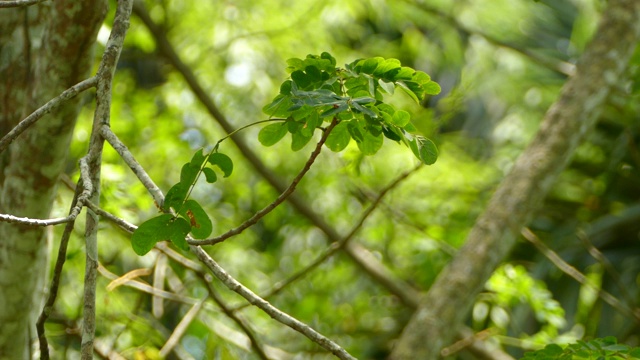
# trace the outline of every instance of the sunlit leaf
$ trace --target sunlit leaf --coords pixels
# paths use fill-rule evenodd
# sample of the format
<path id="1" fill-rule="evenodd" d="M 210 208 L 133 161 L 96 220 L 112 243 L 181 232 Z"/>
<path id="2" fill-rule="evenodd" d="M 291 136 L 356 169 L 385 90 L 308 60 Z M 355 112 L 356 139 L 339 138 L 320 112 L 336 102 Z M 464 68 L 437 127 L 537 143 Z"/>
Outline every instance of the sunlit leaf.
<path id="1" fill-rule="evenodd" d="M 346 122 L 342 122 L 336 125 L 328 136 L 325 145 L 331 150 L 335 152 L 339 152 L 343 150 L 348 144 L 351 138 Z"/>
<path id="2" fill-rule="evenodd" d="M 258 135 L 258 139 L 261 144 L 268 147 L 273 145 L 280 141 L 287 133 L 287 125 L 284 123 L 277 123 L 268 125 L 261 129 Z"/>
<path id="3" fill-rule="evenodd" d="M 409 123 L 410 119 L 410 114 L 407 112 L 402 110 L 398 110 L 400 111 L 395 112 L 391 118 L 391 123 L 399 127 L 403 127 Z"/>

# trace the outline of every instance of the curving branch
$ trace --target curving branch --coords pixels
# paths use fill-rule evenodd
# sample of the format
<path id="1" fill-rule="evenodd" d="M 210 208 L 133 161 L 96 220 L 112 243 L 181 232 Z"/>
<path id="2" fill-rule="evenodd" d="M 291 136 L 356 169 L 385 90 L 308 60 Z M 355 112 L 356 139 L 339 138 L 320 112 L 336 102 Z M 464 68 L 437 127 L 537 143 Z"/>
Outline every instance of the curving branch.
<path id="1" fill-rule="evenodd" d="M 66 101 L 73 98 L 82 92 L 93 87 L 97 84 L 97 77 L 92 77 L 81 82 L 64 91 L 58 96 L 50 100 L 44 105 L 36 110 L 20 122 L 8 133 L 0 139 L 0 153 L 4 151 L 16 138 L 45 115 L 57 109 Z M 0 2 L 1 5 L 5 2 Z"/>
<path id="2" fill-rule="evenodd" d="M 355 360 L 356 358 L 352 356 L 345 350 L 328 338 L 319 333 L 307 325 L 294 318 L 288 314 L 278 309 L 254 293 L 231 276 L 219 265 L 199 246 L 191 246 L 192 251 L 205 266 L 207 266 L 214 275 L 226 286 L 231 290 L 237 293 L 248 301 L 253 305 L 259 308 L 270 316 L 275 320 L 294 329 L 322 347 L 326 349 L 341 359 Z"/>
<path id="3" fill-rule="evenodd" d="M 264 208 L 257 212 L 250 218 L 245 221 L 239 226 L 217 237 L 203 240 L 189 240 L 188 243 L 192 245 L 211 245 L 222 242 L 231 237 L 239 234 L 246 229 L 259 221 L 263 217 L 272 211 L 286 200 L 294 191 L 298 184 L 310 169 L 315 160 L 319 155 L 326 140 L 333 129 L 338 123 L 337 118 L 334 118 L 330 125 L 325 129 L 323 134 L 309 158 L 300 172 L 292 181 L 288 188 L 283 191 L 275 200 Z"/>

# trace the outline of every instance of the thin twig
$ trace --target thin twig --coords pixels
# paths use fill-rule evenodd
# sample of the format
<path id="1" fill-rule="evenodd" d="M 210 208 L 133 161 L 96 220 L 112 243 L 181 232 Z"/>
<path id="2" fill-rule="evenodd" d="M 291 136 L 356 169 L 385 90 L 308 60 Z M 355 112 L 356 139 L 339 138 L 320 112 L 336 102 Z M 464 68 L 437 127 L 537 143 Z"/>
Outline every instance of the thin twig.
<path id="1" fill-rule="evenodd" d="M 47 0 L 13 0 L 11 1 L 0 1 L 0 8 L 22 7 L 24 7 L 34 5 L 42 2 L 49 1 Z"/>
<path id="2" fill-rule="evenodd" d="M 620 290 L 625 300 L 628 305 L 634 304 L 634 300 L 632 295 L 631 295 L 622 281 L 619 272 L 615 268 L 611 262 L 606 258 L 602 252 L 593 245 L 589 239 L 587 234 L 583 231 L 579 229 L 577 236 L 582 242 L 591 256 L 599 262 L 603 267 L 606 272 L 611 276 L 619 290 Z"/>
<path id="3" fill-rule="evenodd" d="M 219 265 L 199 246 L 191 246 L 192 251 L 202 263 L 206 265 L 217 278 L 226 286 L 231 290 L 243 297 L 253 305 L 259 308 L 277 321 L 292 328 L 335 355 L 341 359 L 356 360 L 348 352 L 331 340 L 305 324 L 294 318 L 290 315 L 278 309 L 265 300 L 261 298 L 231 276 Z"/>
<path id="4" fill-rule="evenodd" d="M 330 125 L 325 129 L 321 139 L 317 144 L 314 150 L 302 169 L 296 177 L 292 181 L 288 188 L 283 192 L 271 203 L 261 210 L 255 213 L 252 217 L 248 219 L 239 226 L 217 237 L 203 240 L 191 240 L 187 242 L 192 245 L 211 245 L 222 242 L 231 237 L 239 234 L 246 229 L 259 221 L 263 217 L 274 209 L 287 199 L 288 196 L 292 194 L 298 184 L 305 175 L 310 169 L 315 160 L 320 153 L 325 142 L 332 129 L 338 124 L 337 118 L 334 118 Z"/>
<path id="5" fill-rule="evenodd" d="M 178 343 L 184 334 L 188 327 L 195 318 L 205 302 L 206 298 L 204 298 L 191 307 L 191 309 L 185 314 L 161 349 L 159 353 L 161 358 L 165 358 Z"/>
<path id="6" fill-rule="evenodd" d="M 64 91 L 56 97 L 50 100 L 44 105 L 32 113 L 20 122 L 0 140 L 0 153 L 4 151 L 16 138 L 45 115 L 56 109 L 66 101 L 73 98 L 83 91 L 84 91 L 93 87 L 97 84 L 97 77 L 92 77 L 81 82 Z M 0 4 L 4 4 L 6 3 L 0 0 Z"/>
<path id="7" fill-rule="evenodd" d="M 538 250 L 554 264 L 557 268 L 577 281 L 581 284 L 590 288 L 597 293 L 601 299 L 623 314 L 633 317 L 638 322 L 640 322 L 640 309 L 631 309 L 620 301 L 610 293 L 596 286 L 583 274 L 574 267 L 567 263 L 556 253 L 545 245 L 530 229 L 525 227 L 521 232 L 525 239 L 532 243 Z"/>
<path id="8" fill-rule="evenodd" d="M 54 269 L 49 292 L 45 303 L 36 323 L 40 350 L 42 360 L 49 360 L 49 353 L 48 342 L 46 338 L 44 325 L 50 315 L 56 300 L 60 283 L 61 276 L 66 257 L 68 243 L 75 224 L 75 220 L 70 220 L 65 227 L 62 236 Z M 71 203 L 70 212 L 75 208 L 81 193 L 82 186 L 77 186 Z"/>
<path id="9" fill-rule="evenodd" d="M 313 261 L 285 280 L 277 283 L 265 294 L 261 297 L 267 299 L 275 295 L 294 282 L 302 278 L 340 250 L 353 238 L 362 227 L 366 220 L 377 207 L 381 204 L 382 200 L 391 190 L 395 188 L 404 180 L 409 176 L 414 173 L 422 167 L 422 163 L 412 169 L 404 172 L 381 190 L 365 211 L 361 215 L 359 221 L 354 225 L 349 233 L 338 241 L 332 243 Z"/>
<path id="10" fill-rule="evenodd" d="M 228 317 L 234 321 L 247 336 L 251 342 L 251 346 L 261 359 L 265 360 L 269 359 L 263 347 L 258 340 L 257 337 L 246 322 L 227 305 L 217 293 L 213 286 L 212 281 L 213 279 L 211 275 L 202 271 L 195 272 L 206 285 L 210 296 L 225 314 Z"/>
<path id="11" fill-rule="evenodd" d="M 123 144 L 108 126 L 102 126 L 101 130 L 101 134 L 108 143 L 112 146 L 133 172 L 151 195 L 159 208 L 162 206 L 163 196 L 162 192 L 149 176 L 143 168 L 135 159 L 124 143 Z"/>

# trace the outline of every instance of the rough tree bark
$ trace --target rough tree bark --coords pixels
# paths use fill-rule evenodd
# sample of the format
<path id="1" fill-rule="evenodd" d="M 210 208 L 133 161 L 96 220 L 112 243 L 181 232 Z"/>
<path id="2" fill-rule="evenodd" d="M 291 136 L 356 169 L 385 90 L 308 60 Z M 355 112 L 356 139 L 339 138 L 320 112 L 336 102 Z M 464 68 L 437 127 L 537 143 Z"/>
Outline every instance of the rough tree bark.
<path id="1" fill-rule="evenodd" d="M 27 7 L 0 9 L 0 137 L 8 133 L 20 120 L 55 96 L 88 76 L 93 63 L 92 48 L 107 10 L 107 1 L 82 1 L 58 0 L 54 2 L 44 2 Z M 53 201 L 58 177 L 63 170 L 73 129 L 79 110 L 78 99 L 72 100 L 42 119 L 18 138 L 0 157 L 0 213 L 32 218 L 48 218 Z M 36 334 L 32 331 L 41 305 L 46 274 L 48 252 L 45 229 L 29 227 L 0 222 L 0 325 L 0 359 L 30 359 L 30 345 Z"/>
<path id="2" fill-rule="evenodd" d="M 404 330 L 391 355 L 393 360 L 410 359 L 437 359 L 442 348 L 452 342 L 455 333 L 466 317 L 476 297 L 492 273 L 512 248 L 522 227 L 526 225 L 561 172 L 565 168 L 578 145 L 595 125 L 607 96 L 613 87 L 620 83 L 631 56 L 640 38 L 640 2 L 636 0 L 610 0 L 604 13 L 595 36 L 578 63 L 576 74 L 564 85 L 559 98 L 546 114 L 536 137 L 516 162 L 511 172 L 500 185 L 483 214 L 478 218 L 465 243 L 453 260 L 441 273 Z"/>

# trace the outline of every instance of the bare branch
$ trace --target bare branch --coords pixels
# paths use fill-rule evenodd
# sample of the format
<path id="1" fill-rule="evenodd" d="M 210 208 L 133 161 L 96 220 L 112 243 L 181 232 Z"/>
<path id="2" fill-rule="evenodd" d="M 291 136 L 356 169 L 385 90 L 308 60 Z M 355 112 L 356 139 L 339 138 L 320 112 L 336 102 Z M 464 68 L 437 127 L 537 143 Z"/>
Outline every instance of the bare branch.
<path id="1" fill-rule="evenodd" d="M 97 78 L 93 77 L 81 82 L 64 91 L 58 96 L 52 99 L 21 121 L 0 140 L 0 153 L 4 151 L 16 138 L 32 125 L 45 115 L 56 109 L 66 101 L 73 98 L 79 94 L 79 93 L 95 86 L 97 82 Z M 4 4 L 1 1 L 0 4 Z"/>
<path id="2" fill-rule="evenodd" d="M 49 293 L 46 301 L 36 323 L 40 350 L 42 360 L 49 360 L 49 353 L 48 342 L 45 335 L 45 329 L 44 325 L 48 318 L 53 308 L 53 306 L 57 297 L 63 267 L 66 260 L 67 248 L 69 240 L 75 224 L 75 216 L 74 219 L 69 221 L 65 227 L 61 240 L 51 282 Z M 82 191 L 80 186 L 77 186 L 73 198 L 71 205 L 70 210 L 71 213 L 75 209 L 80 195 Z"/>
<path id="3" fill-rule="evenodd" d="M 34 5 L 42 2 L 49 1 L 47 0 L 13 0 L 11 1 L 7 0 L 4 0 L 0 1 L 0 8 L 22 7 L 24 7 Z"/>
<path id="4" fill-rule="evenodd" d="M 596 286 L 583 274 L 574 267 L 564 261 L 559 255 L 549 248 L 528 228 L 524 228 L 522 231 L 522 235 L 530 242 L 559 269 L 583 285 L 589 287 L 598 294 L 601 299 L 623 314 L 635 318 L 636 322 L 640 323 L 640 308 L 633 310 L 621 302 L 614 296 L 608 292 Z"/>
<path id="5" fill-rule="evenodd" d="M 90 201 L 99 206 L 100 198 L 100 173 L 104 140 L 101 134 L 102 125 L 110 125 L 111 90 L 113 77 L 129 24 L 133 0 L 120 0 L 117 7 L 112 30 L 107 43 L 96 77 L 98 79 L 96 95 L 97 106 L 95 111 L 87 161 L 94 191 Z M 88 210 L 85 230 L 86 260 L 84 283 L 83 320 L 83 329 L 81 347 L 81 356 L 83 360 L 92 360 L 93 354 L 95 331 L 95 317 L 96 283 L 98 263 L 98 247 L 97 237 L 99 218 L 92 210 Z"/>
<path id="6" fill-rule="evenodd" d="M 252 217 L 248 219 L 239 226 L 217 237 L 203 240 L 189 240 L 188 243 L 192 245 L 210 245 L 222 242 L 230 237 L 235 236 L 256 223 L 263 217 L 274 209 L 287 199 L 288 196 L 292 194 L 298 184 L 305 175 L 310 169 L 315 160 L 320 153 L 325 142 L 329 134 L 338 123 L 337 118 L 334 118 L 330 125 L 325 129 L 321 139 L 320 139 L 311 155 L 300 172 L 293 180 L 287 189 L 283 192 L 270 204 L 261 210 L 255 213 Z"/>
<path id="7" fill-rule="evenodd" d="M 102 126 L 101 130 L 101 134 L 104 138 L 116 151 L 134 173 L 152 196 L 158 207 L 161 207 L 164 198 L 162 192 L 149 176 L 144 169 L 135 159 L 124 143 L 123 144 L 108 126 Z"/>
<path id="8" fill-rule="evenodd" d="M 422 162 L 419 165 L 410 170 L 403 173 L 382 189 L 365 211 L 361 215 L 359 220 L 352 228 L 350 232 L 339 241 L 331 243 L 327 249 L 314 260 L 305 267 L 296 272 L 296 273 L 283 281 L 277 283 L 262 297 L 267 299 L 275 295 L 281 291 L 287 286 L 309 274 L 313 270 L 344 247 L 350 240 L 354 238 L 357 233 L 362 227 L 366 220 L 381 203 L 386 194 L 387 194 L 409 176 L 414 173 L 422 167 Z M 404 302 L 408 301 L 417 303 L 417 300 L 400 299 Z"/>
<path id="9" fill-rule="evenodd" d="M 349 353 L 334 342 L 316 331 L 307 325 L 294 318 L 288 314 L 278 309 L 265 300 L 261 298 L 231 276 L 221 267 L 199 246 L 191 246 L 192 251 L 211 271 L 221 282 L 231 290 L 243 297 L 253 305 L 259 308 L 277 321 L 288 326 L 304 335 L 311 340 L 332 353 L 341 359 L 356 360 Z"/>

